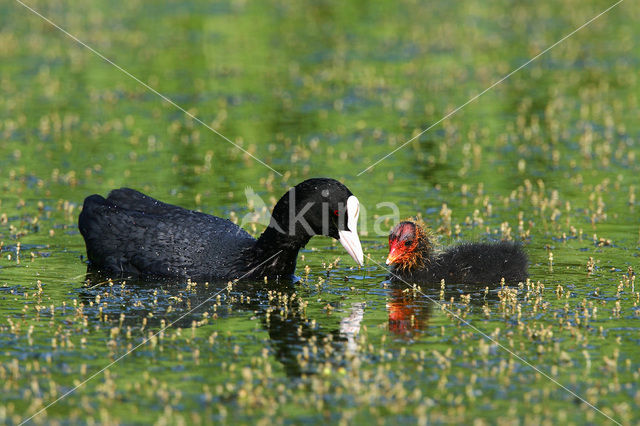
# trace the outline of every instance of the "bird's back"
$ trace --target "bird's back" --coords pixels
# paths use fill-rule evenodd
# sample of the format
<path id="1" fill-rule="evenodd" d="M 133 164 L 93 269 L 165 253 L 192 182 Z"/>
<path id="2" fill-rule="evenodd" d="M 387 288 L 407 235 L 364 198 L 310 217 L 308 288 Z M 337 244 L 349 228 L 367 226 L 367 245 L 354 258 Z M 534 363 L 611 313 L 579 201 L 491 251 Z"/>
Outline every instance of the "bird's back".
<path id="1" fill-rule="evenodd" d="M 498 284 L 503 277 L 507 283 L 516 283 L 526 280 L 527 274 L 527 257 L 519 244 L 507 241 L 492 243 L 465 243 L 448 248 L 437 256 L 435 261 L 434 270 L 448 282 L 457 283 L 480 284 Z"/>
<path id="2" fill-rule="evenodd" d="M 219 279 L 233 278 L 237 273 L 237 261 L 243 252 L 255 245 L 255 239 L 239 227 L 228 220 L 164 203 L 131 189 L 123 188 L 111 192 L 107 199 L 95 194 L 86 198 L 79 219 L 79 228 L 85 240 L 88 257 L 92 266 L 105 272 L 137 276 L 162 276 Z"/>

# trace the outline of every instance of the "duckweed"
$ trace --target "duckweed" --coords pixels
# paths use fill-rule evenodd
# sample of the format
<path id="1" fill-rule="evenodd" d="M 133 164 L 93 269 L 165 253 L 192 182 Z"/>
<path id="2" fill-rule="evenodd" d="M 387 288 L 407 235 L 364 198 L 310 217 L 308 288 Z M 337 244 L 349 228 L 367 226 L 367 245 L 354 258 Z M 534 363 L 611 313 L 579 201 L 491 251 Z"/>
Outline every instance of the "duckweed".
<path id="1" fill-rule="evenodd" d="M 166 424 L 415 423 L 513 424 L 638 423 L 640 399 L 640 290 L 635 287 L 640 241 L 637 190 L 639 148 L 637 48 L 639 9 L 626 1 L 360 177 L 358 173 L 607 7 L 599 2 L 455 3 L 377 2 L 365 5 L 340 2 L 168 1 L 150 10 L 147 3 L 133 0 L 124 5 L 101 1 L 90 4 L 36 2 L 30 5 L 242 147 L 243 153 L 17 4 L 0 4 L 0 176 L 0 422 L 7 424 L 146 423 Z M 298 283 L 138 282 L 86 274 L 84 245 L 75 225 L 85 196 L 129 185 L 161 199 L 240 222 L 249 212 L 244 188 L 251 186 L 269 209 L 285 188 L 307 177 L 322 175 L 344 180 L 368 210 L 361 230 L 366 266 L 357 270 L 329 239 L 314 238 L 298 259 Z M 396 202 L 402 217 L 419 215 L 444 241 L 508 239 L 522 241 L 530 258 L 530 279 L 516 286 L 467 287 L 445 282 L 432 288 L 393 284 L 385 279 L 386 233 L 393 224 L 380 202 Z M 282 177 L 253 160 L 248 152 L 273 167 Z M 262 224 L 244 226 L 255 236 Z"/>

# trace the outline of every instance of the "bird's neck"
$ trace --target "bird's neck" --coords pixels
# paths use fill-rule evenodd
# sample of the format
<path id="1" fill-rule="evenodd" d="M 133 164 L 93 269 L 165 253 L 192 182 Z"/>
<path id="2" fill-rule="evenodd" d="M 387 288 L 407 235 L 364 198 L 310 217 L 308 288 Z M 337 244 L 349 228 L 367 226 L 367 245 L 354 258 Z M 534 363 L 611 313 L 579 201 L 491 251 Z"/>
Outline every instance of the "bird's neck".
<path id="1" fill-rule="evenodd" d="M 255 278 L 272 277 L 289 277 L 293 275 L 295 271 L 296 262 L 299 250 L 307 244 L 311 237 L 307 235 L 302 236 L 292 235 L 281 232 L 270 225 L 265 230 L 256 242 L 253 251 L 253 256 L 254 260 L 250 266 L 254 270 L 249 273 Z"/>
<path id="2" fill-rule="evenodd" d="M 416 251 L 416 255 L 418 259 L 418 261 L 422 263 L 426 262 L 432 253 L 433 249 L 432 245 L 425 239 L 420 238 Z"/>

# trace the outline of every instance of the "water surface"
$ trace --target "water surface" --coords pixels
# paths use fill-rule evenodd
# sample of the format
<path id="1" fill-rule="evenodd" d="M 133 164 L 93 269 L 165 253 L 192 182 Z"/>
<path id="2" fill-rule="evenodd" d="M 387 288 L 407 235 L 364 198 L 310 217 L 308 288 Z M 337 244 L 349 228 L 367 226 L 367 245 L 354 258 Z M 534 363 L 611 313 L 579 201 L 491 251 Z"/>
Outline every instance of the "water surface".
<path id="1" fill-rule="evenodd" d="M 622 423 L 638 423 L 640 365 L 639 294 L 635 282 L 640 243 L 638 165 L 638 7 L 626 1 L 366 173 L 358 173 L 609 6 L 599 1 L 454 3 L 381 2 L 233 2 L 170 1 L 159 4 L 139 1 L 78 3 L 61 1 L 28 4 L 284 175 L 279 176 L 16 3 L 0 4 L 0 171 L 2 186 L 0 210 L 0 421 L 15 425 L 50 406 L 31 421 L 38 423 L 238 423 L 414 422 L 423 423 L 604 423 L 609 416 Z M 240 221 L 250 211 L 244 192 L 249 186 L 270 206 L 293 184 L 312 176 L 328 176 L 344 181 L 368 210 L 361 226 L 366 265 L 360 270 L 336 242 L 316 236 L 299 257 L 297 274 L 302 280 L 292 285 L 110 282 L 86 275 L 85 250 L 75 223 L 85 196 L 123 186 L 134 187 L 162 200 Z M 392 212 L 380 202 L 395 202 L 401 217 L 420 215 L 441 235 L 441 241 L 521 239 L 530 258 L 530 282 L 510 288 L 472 289 L 449 284 L 444 289 L 395 286 L 386 281 L 386 233 L 393 223 L 376 220 Z M 245 229 L 257 236 L 262 225 L 245 223 Z M 80 384 L 76 391 L 48 406 Z"/>

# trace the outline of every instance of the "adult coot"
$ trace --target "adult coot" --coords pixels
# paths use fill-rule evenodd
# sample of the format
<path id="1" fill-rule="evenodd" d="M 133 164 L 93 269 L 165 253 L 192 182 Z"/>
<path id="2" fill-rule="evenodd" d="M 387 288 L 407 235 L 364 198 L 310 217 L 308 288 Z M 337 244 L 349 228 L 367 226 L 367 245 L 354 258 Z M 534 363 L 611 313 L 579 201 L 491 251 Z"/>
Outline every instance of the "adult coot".
<path id="1" fill-rule="evenodd" d="M 163 203 L 132 189 L 124 188 L 112 191 L 106 199 L 99 195 L 92 195 L 86 198 L 79 219 L 79 229 L 84 238 L 90 267 L 103 273 L 142 278 L 161 277 L 190 278 L 199 280 L 260 279 L 264 277 L 289 279 L 294 273 L 298 251 L 316 234 L 336 238 L 359 265 L 363 265 L 363 253 L 356 229 L 359 212 L 359 201 L 344 184 L 332 179 L 316 178 L 307 180 L 290 189 L 276 204 L 269 225 L 257 240 L 229 220 Z"/>
<path id="2" fill-rule="evenodd" d="M 468 242 L 438 250 L 433 247 L 433 236 L 418 223 L 408 220 L 400 223 L 393 228 L 389 237 L 389 253 L 386 263 L 392 266 L 392 277 L 415 283 L 440 283 L 443 278 L 447 283 L 468 284 L 498 284 L 503 277 L 507 283 L 516 283 L 526 280 L 528 258 L 519 244 L 507 241 L 492 243 L 475 243 Z"/>

